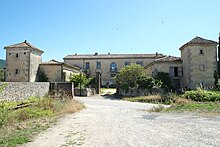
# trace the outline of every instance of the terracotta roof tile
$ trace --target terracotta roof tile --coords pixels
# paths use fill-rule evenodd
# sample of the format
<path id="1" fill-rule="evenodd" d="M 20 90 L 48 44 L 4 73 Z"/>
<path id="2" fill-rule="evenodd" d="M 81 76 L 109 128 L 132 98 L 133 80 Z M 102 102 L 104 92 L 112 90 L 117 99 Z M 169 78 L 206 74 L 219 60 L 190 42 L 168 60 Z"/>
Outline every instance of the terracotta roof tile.
<path id="1" fill-rule="evenodd" d="M 57 61 L 53 59 L 52 60 L 40 63 L 42 64 L 46 64 L 44 65 L 51 64 L 49 65 L 53 64 L 56 65 L 60 65 L 64 63 L 62 62 Z"/>
<path id="2" fill-rule="evenodd" d="M 80 68 L 75 66 L 69 65 L 63 62 L 55 61 L 57 60 L 52 59 L 52 60 L 40 63 L 40 65 L 62 65 L 66 67 L 71 68 L 78 70 L 80 70 Z"/>
<path id="3" fill-rule="evenodd" d="M 25 40 L 24 42 L 19 43 L 11 45 L 4 47 L 4 49 L 11 48 L 32 48 L 39 52 L 44 53 L 44 52 L 31 44 Z"/>
<path id="4" fill-rule="evenodd" d="M 167 57 L 156 59 L 155 58 L 154 62 L 168 62 L 181 61 L 181 58 L 180 57 L 170 56 L 165 56 Z"/>
<path id="5" fill-rule="evenodd" d="M 214 41 L 205 39 L 197 36 L 197 37 L 194 38 L 190 41 L 185 44 L 179 48 L 181 50 L 186 47 L 190 45 L 198 45 L 196 44 L 205 45 L 211 45 L 216 44 L 217 46 L 218 43 Z"/>
<path id="6" fill-rule="evenodd" d="M 157 59 L 156 58 L 153 62 L 149 63 L 146 67 L 145 65 L 145 69 L 146 69 L 157 63 L 170 62 L 180 62 L 181 64 L 182 61 L 180 57 L 170 56 L 165 56 L 165 57 Z"/>
<path id="7" fill-rule="evenodd" d="M 85 54 L 83 55 L 66 55 L 68 56 L 64 57 L 64 61 L 66 59 L 113 59 L 128 58 L 160 58 L 165 56 L 162 54 Z"/>

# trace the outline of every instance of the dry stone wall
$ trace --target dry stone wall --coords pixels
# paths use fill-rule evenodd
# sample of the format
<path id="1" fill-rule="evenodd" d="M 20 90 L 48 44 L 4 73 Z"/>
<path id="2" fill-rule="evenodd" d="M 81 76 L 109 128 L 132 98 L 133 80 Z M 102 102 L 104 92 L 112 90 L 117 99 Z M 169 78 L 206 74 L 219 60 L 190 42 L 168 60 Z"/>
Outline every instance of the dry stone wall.
<path id="1" fill-rule="evenodd" d="M 38 97 L 42 97 L 43 96 L 49 92 L 49 88 L 50 84 L 49 82 L 0 82 L 0 86 L 5 85 L 2 87 L 4 87 L 2 92 L 0 92 L 0 100 L 14 100 L 18 101 L 22 100 L 27 99 L 32 96 Z"/>

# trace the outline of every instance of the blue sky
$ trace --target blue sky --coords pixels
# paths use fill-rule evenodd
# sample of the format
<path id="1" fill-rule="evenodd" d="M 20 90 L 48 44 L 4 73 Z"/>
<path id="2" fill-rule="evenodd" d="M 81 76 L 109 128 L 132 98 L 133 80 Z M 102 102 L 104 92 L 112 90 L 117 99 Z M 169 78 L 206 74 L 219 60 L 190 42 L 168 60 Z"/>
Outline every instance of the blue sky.
<path id="1" fill-rule="evenodd" d="M 18 0 L 0 0 L 0 59 L 5 59 L 5 53 L 4 46 L 21 42 L 26 40 L 40 49 L 44 50 L 43 61 L 54 59 L 61 61 L 67 54 L 92 54 L 96 52 L 101 53 L 154 53 L 158 52 L 168 55 L 180 56 L 179 47 L 197 36 L 217 41 L 220 24 L 220 0 L 184 0 L 180 1 L 174 0 Z"/>

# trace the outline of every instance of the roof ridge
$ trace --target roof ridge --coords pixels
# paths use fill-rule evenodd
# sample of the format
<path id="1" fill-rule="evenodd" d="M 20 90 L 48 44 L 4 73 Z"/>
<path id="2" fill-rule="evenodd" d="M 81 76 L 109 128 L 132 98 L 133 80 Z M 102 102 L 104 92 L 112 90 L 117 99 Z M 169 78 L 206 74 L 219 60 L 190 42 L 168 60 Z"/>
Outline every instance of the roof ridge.
<path id="1" fill-rule="evenodd" d="M 215 41 L 207 39 L 202 38 L 202 37 L 197 36 L 195 37 L 191 40 L 180 47 L 179 50 L 181 50 L 185 47 L 190 45 L 201 44 L 206 45 L 217 44 L 215 45 L 219 44 Z"/>

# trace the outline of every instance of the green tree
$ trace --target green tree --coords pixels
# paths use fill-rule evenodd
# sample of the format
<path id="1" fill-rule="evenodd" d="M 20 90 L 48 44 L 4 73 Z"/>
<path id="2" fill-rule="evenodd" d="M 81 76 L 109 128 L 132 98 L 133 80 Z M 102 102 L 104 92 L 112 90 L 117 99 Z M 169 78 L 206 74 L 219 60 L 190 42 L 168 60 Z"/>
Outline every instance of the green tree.
<path id="1" fill-rule="evenodd" d="M 137 82 L 140 76 L 144 75 L 144 68 L 141 66 L 136 64 L 132 64 L 128 66 L 127 66 L 120 70 L 120 72 L 116 75 L 115 79 L 116 87 L 118 88 L 122 88 L 124 90 L 128 91 L 130 87 L 131 88 L 132 88 L 136 87 L 137 89 Z"/>
<path id="2" fill-rule="evenodd" d="M 87 77 L 84 73 L 80 73 L 78 74 L 74 74 L 70 76 L 70 82 L 73 82 L 74 83 L 74 87 L 79 87 L 81 83 L 81 87 L 85 88 L 86 87 L 95 87 L 96 81 L 94 77 L 88 78 Z"/>
<path id="3" fill-rule="evenodd" d="M 155 79 L 156 79 L 162 82 L 162 86 L 160 87 L 164 88 L 168 89 L 168 90 L 173 88 L 172 82 L 169 76 L 169 73 L 162 72 L 158 72 L 156 76 L 155 75 Z"/>
<path id="4" fill-rule="evenodd" d="M 2 69 L 0 69 L 0 82 L 3 82 L 4 80 L 4 70 Z"/>
<path id="5" fill-rule="evenodd" d="M 143 67 L 139 65 L 135 64 L 131 64 L 131 65 L 125 67 L 116 75 L 115 79 L 116 87 L 118 90 L 121 89 L 127 91 L 127 92 L 132 88 L 137 90 L 142 89 L 147 89 L 151 88 L 160 87 L 161 84 L 160 81 L 155 80 L 153 77 L 151 77 L 147 76 L 145 72 Z"/>
<path id="6" fill-rule="evenodd" d="M 38 81 L 41 82 L 48 82 L 48 78 L 46 74 L 43 70 L 38 70 Z"/>

